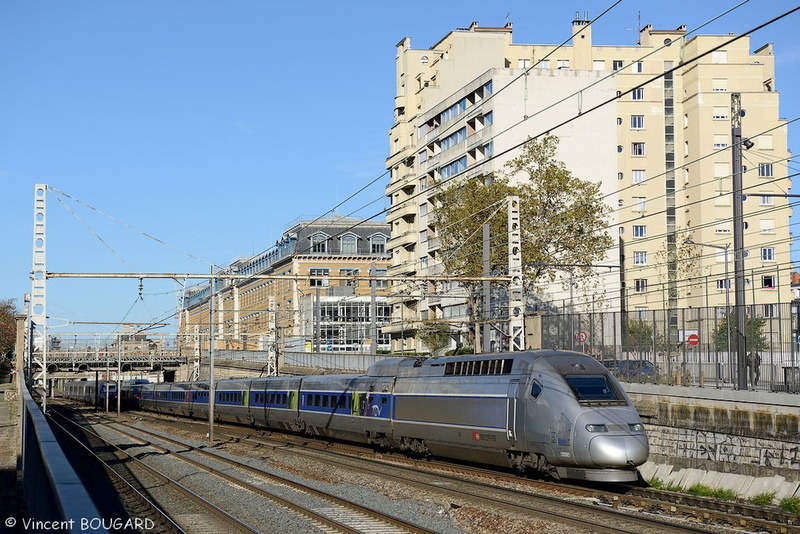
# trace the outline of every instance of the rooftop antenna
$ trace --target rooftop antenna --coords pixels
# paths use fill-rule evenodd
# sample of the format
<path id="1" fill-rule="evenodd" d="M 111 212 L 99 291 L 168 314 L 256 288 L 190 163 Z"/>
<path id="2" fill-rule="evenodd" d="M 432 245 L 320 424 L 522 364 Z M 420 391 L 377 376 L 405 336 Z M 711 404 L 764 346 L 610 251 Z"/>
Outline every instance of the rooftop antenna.
<path id="1" fill-rule="evenodd" d="M 637 34 L 637 38 L 638 40 L 638 36 L 641 32 L 641 11 L 637 11 L 637 29 L 636 27 Z M 635 29 L 630 28 L 626 29 L 629 31 L 633 31 Z"/>

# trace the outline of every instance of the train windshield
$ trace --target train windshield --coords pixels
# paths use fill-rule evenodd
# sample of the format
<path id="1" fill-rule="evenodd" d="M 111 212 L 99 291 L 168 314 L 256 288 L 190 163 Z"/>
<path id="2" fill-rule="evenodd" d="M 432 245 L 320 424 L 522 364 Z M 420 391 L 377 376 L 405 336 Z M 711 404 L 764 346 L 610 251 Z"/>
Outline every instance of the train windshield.
<path id="1" fill-rule="evenodd" d="M 609 382 L 606 376 L 602 375 L 566 375 L 564 378 L 579 401 L 619 401 L 623 400 L 619 395 L 615 388 Z"/>

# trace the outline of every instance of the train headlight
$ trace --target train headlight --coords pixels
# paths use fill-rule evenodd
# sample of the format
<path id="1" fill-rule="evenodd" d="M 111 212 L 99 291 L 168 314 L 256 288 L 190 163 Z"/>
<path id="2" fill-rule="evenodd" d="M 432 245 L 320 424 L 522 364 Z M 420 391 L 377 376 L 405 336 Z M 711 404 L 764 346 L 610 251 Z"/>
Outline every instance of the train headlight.
<path id="1" fill-rule="evenodd" d="M 585 428 L 589 432 L 595 433 L 598 432 L 608 432 L 608 427 L 604 424 L 587 424 Z"/>
<path id="2" fill-rule="evenodd" d="M 642 432 L 644 431 L 644 427 L 642 423 L 637 423 L 633 424 L 629 424 L 629 429 L 633 432 Z"/>

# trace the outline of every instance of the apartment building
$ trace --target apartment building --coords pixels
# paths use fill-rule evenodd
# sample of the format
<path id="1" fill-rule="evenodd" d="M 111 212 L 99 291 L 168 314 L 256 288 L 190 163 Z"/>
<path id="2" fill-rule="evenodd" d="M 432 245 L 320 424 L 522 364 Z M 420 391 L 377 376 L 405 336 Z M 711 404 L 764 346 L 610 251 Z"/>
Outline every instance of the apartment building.
<path id="1" fill-rule="evenodd" d="M 370 351 L 373 344 L 382 349 L 389 349 L 389 338 L 369 327 L 373 324 L 380 326 L 389 320 L 385 302 L 390 287 L 386 277 L 389 261 L 386 244 L 390 236 L 386 223 L 346 217 L 332 217 L 296 223 L 283 234 L 274 246 L 259 254 L 239 260 L 220 270 L 214 286 L 215 348 L 235 350 L 291 350 Z M 208 347 L 211 286 L 207 283 L 187 289 L 180 315 L 181 342 L 189 349 L 193 346 Z"/>
<path id="2" fill-rule="evenodd" d="M 781 193 L 789 190 L 786 122 L 779 118 L 772 46 L 764 45 L 751 53 L 749 37 L 686 35 L 685 27 L 664 31 L 645 26 L 635 46 L 593 46 L 590 21 L 577 17 L 572 23 L 572 42 L 566 46 L 513 44 L 513 27 L 485 28 L 476 23 L 451 32 L 428 49 L 412 49 L 409 37 L 397 44 L 395 120 L 389 134 L 388 183 L 391 277 L 442 274 L 436 230 L 435 197 L 438 184 L 481 173 L 501 171 L 523 140 L 549 132 L 560 138 L 559 157 L 576 178 L 602 183 L 602 195 L 613 211 L 607 229 L 619 242 L 603 263 L 617 268 L 597 269 L 598 283 L 606 309 L 627 310 L 644 316 L 650 311 L 704 306 L 725 308 L 726 297 L 733 301 L 733 176 L 731 149 L 731 94 L 740 93 L 742 135 L 748 139 L 744 153 L 743 184 L 748 298 L 768 317 L 777 303 L 790 301 L 790 207 Z M 416 287 L 397 281 L 391 299 L 393 320 L 384 331 L 391 333 L 395 352 L 425 350 L 414 331 L 424 321 L 438 318 L 454 324 L 467 321 L 467 309 L 457 284 L 420 284 Z M 571 310 L 598 304 L 597 294 L 574 294 L 574 284 L 550 284 L 538 298 Z"/>

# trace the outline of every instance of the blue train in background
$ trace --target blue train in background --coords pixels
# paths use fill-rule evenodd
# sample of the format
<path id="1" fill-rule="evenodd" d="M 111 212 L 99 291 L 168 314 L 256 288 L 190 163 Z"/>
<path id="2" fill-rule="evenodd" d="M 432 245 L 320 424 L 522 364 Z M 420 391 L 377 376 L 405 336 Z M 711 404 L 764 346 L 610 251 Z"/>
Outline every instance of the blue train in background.
<path id="1" fill-rule="evenodd" d="M 365 374 L 321 375 L 216 380 L 214 415 L 217 420 L 302 433 L 398 450 L 414 455 L 438 457 L 513 468 L 525 473 L 534 472 L 557 478 L 604 482 L 636 482 L 639 478 L 637 467 L 648 459 L 649 447 L 643 423 L 620 383 L 599 361 L 582 354 L 569 351 L 543 350 L 539 351 L 424 358 L 393 358 L 374 363 Z M 201 382 L 140 384 L 140 409 L 197 418 L 209 418 L 209 383 Z"/>

